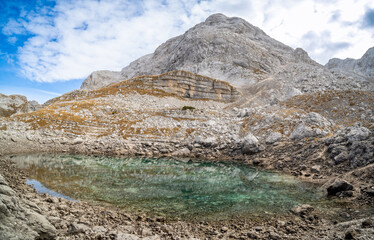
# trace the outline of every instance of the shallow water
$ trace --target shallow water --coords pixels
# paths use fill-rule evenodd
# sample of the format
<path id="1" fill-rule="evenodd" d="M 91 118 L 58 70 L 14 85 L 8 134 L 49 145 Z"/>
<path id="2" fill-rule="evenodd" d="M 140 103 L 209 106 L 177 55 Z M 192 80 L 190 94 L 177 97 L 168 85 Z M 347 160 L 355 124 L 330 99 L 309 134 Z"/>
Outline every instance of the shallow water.
<path id="1" fill-rule="evenodd" d="M 144 213 L 154 216 L 164 216 L 169 218 L 178 219 L 196 218 L 201 219 L 223 219 L 231 217 L 250 216 L 259 216 L 288 213 L 291 208 L 299 204 L 308 203 L 316 206 L 324 201 L 322 190 L 310 184 L 301 182 L 290 176 L 268 171 L 263 171 L 244 165 L 229 163 L 187 162 L 165 159 L 125 158 L 66 155 L 52 155 L 40 154 L 38 155 L 21 155 L 12 157 L 19 167 L 25 171 L 29 179 L 38 181 L 50 190 L 69 198 L 94 202 L 109 203 L 135 213 Z"/>

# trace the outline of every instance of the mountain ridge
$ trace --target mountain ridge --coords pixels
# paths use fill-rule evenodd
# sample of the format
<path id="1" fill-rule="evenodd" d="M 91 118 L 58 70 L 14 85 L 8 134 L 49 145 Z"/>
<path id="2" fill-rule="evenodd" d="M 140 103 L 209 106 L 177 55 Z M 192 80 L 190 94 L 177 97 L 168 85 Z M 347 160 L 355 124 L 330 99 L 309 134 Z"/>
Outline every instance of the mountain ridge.
<path id="1" fill-rule="evenodd" d="M 330 90 L 363 90 L 374 91 L 374 83 L 366 82 L 361 78 L 352 78 L 348 75 L 338 72 L 332 72 L 327 68 L 311 59 L 306 51 L 300 48 L 294 49 L 268 36 L 264 31 L 240 18 L 235 17 L 229 18 L 222 14 L 213 14 L 204 21 L 187 30 L 184 34 L 172 38 L 157 47 L 154 53 L 148 54 L 132 62 L 121 70 L 116 72 L 108 71 L 95 71 L 82 83 L 81 90 L 94 90 L 112 83 L 118 82 L 142 75 L 158 75 L 169 71 L 182 70 L 214 78 L 227 82 L 240 90 L 249 101 L 242 101 L 243 107 L 276 103 L 299 94 Z"/>
<path id="2" fill-rule="evenodd" d="M 273 72 L 282 65 L 285 65 L 289 59 L 293 58 L 317 65 L 317 63 L 310 59 L 306 52 L 300 49 L 293 50 L 292 48 L 268 36 L 264 31 L 237 17 L 229 18 L 222 14 L 213 14 L 203 22 L 196 25 L 181 35 L 170 39 L 156 48 L 154 53 L 146 55 L 132 62 L 126 67 L 119 72 L 100 71 L 100 74 L 104 75 L 102 84 L 98 84 L 99 77 L 96 71 L 86 79 L 82 85 L 81 89 L 93 89 L 109 84 L 110 75 L 115 76 L 112 81 L 116 81 L 123 80 L 142 75 L 153 75 L 175 70 L 184 70 L 229 82 L 231 84 L 239 86 L 249 83 L 254 83 L 256 80 L 263 79 L 263 74 L 268 74 Z M 243 46 L 246 46 L 250 51 L 244 51 Z M 286 60 L 282 55 L 288 55 Z M 242 74 L 245 77 L 237 77 Z M 229 56 L 235 55 L 234 59 Z M 232 68 L 226 70 L 223 68 Z M 271 48 L 272 52 L 268 53 Z M 277 56 L 272 58 L 271 55 Z"/>
<path id="3" fill-rule="evenodd" d="M 330 59 L 326 65 L 325 66 L 330 69 L 340 71 L 350 75 L 356 76 L 358 75 L 362 77 L 367 78 L 374 79 L 374 47 L 372 47 L 367 50 L 363 56 L 359 59 L 347 58 L 343 60 L 344 59 L 334 58 Z"/>

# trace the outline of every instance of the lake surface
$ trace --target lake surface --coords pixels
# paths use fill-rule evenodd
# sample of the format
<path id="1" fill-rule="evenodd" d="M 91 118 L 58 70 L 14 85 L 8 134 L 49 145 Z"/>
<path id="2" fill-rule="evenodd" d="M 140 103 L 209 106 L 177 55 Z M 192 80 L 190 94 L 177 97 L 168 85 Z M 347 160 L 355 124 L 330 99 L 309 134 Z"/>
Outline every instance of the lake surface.
<path id="1" fill-rule="evenodd" d="M 34 184 L 37 190 L 40 183 L 51 194 L 57 193 L 62 197 L 71 199 L 110 204 L 123 208 L 134 213 L 143 213 L 153 216 L 162 216 L 174 219 L 224 219 L 232 217 L 249 216 L 259 216 L 288 213 L 291 208 L 297 205 L 306 203 L 316 205 L 324 201 L 323 192 L 314 186 L 297 180 L 290 176 L 274 172 L 260 170 L 244 165 L 232 163 L 209 163 L 201 161 L 186 162 L 175 160 L 165 159 L 126 158 L 95 156 L 37 154 L 39 155 L 21 155 L 13 156 L 12 160 L 16 162 L 18 167 L 22 168 L 28 176 L 28 181 Z"/>

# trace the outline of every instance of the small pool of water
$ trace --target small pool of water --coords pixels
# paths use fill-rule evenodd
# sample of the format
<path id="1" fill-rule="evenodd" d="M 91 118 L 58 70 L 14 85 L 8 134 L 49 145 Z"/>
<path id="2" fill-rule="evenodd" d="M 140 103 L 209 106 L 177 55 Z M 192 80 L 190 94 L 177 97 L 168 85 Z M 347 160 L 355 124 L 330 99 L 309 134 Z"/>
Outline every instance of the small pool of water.
<path id="1" fill-rule="evenodd" d="M 263 171 L 244 165 L 229 163 L 186 162 L 166 159 L 125 158 L 66 155 L 54 155 L 41 154 L 37 155 L 20 155 L 11 157 L 18 166 L 24 170 L 30 181 L 39 182 L 49 190 L 57 193 L 66 198 L 111 204 L 125 209 L 134 213 L 143 213 L 153 216 L 162 216 L 175 219 L 222 219 L 241 216 L 258 216 L 287 213 L 294 206 L 305 203 L 314 205 L 324 201 L 323 192 L 313 185 L 301 182 L 290 176 L 268 171 Z"/>

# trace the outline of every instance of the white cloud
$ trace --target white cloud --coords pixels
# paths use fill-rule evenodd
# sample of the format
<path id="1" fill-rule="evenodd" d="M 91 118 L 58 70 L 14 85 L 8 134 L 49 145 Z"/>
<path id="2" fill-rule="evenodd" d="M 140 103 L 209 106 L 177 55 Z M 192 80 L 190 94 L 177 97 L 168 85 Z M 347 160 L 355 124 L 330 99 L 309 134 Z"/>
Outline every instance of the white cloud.
<path id="1" fill-rule="evenodd" d="M 370 4 L 364 0 L 357 0 L 333 1 L 310 0 L 306 1 L 292 0 L 265 0 L 261 1 L 235 0 L 230 1 L 220 0 L 165 0 L 161 2 L 156 0 L 144 0 L 140 1 L 128 0 L 79 0 L 73 1 L 59 0 L 53 9 L 49 8 L 41 9 L 37 12 L 23 13 L 23 17 L 17 20 L 11 19 L 7 25 L 1 30 L 10 37 L 27 33 L 32 35 L 19 50 L 18 59 L 20 65 L 25 76 L 35 81 L 48 82 L 85 78 L 91 71 L 104 69 L 113 70 L 119 70 L 137 58 L 145 54 L 153 52 L 158 45 L 170 38 L 182 33 L 194 25 L 202 21 L 212 13 L 221 12 L 229 16 L 238 16 L 261 28 L 272 37 L 292 47 L 301 47 L 307 50 L 312 58 L 324 64 L 331 57 L 348 57 L 359 58 L 370 47 L 374 46 L 372 35 L 369 30 L 360 28 L 361 24 L 360 20 L 368 7 L 374 8 L 374 3 Z"/>

